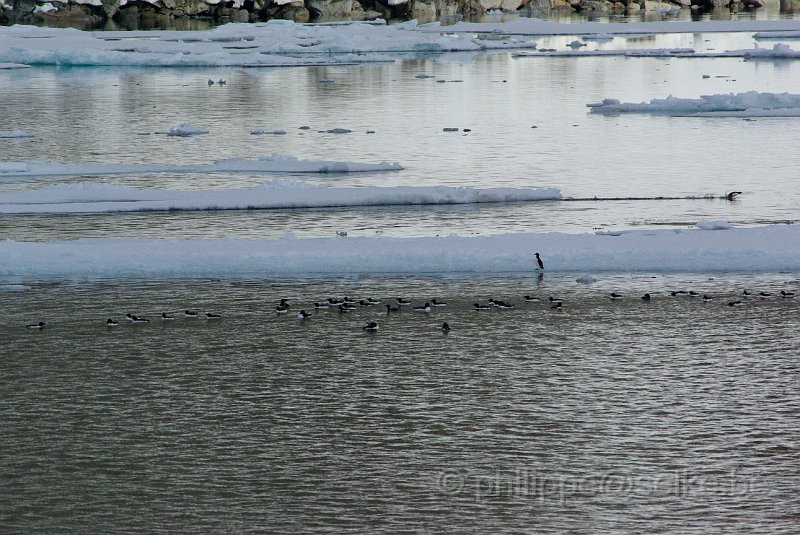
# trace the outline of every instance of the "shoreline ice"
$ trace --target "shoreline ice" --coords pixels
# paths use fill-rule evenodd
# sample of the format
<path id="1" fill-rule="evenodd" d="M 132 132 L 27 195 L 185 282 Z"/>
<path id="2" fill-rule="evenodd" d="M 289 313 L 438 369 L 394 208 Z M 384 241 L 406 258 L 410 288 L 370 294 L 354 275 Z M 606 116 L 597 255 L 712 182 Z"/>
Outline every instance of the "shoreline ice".
<path id="1" fill-rule="evenodd" d="M 548 273 L 651 272 L 655 273 L 706 272 L 800 272 L 800 226 L 773 225 L 762 227 L 715 230 L 694 229 L 631 231 L 602 235 L 591 234 L 533 233 L 472 237 L 453 236 L 417 238 L 331 238 L 260 240 L 231 240 L 96 239 L 42 243 L 6 241 L 0 243 L 0 278 L 16 282 L 35 279 L 70 278 L 181 278 L 247 275 L 298 278 L 317 276 L 388 275 L 533 273 L 535 252 L 541 252 Z"/>

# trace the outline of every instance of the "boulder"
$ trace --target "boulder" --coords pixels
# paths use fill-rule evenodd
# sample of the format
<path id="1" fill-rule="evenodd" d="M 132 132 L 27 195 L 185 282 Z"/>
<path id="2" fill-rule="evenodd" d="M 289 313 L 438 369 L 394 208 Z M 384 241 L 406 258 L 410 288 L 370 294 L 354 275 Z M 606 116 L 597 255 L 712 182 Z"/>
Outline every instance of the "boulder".
<path id="1" fill-rule="evenodd" d="M 421 23 L 433 22 L 437 20 L 437 10 L 432 0 L 413 0 L 410 4 L 410 8 L 409 15 Z"/>
<path id="2" fill-rule="evenodd" d="M 306 7 L 315 14 L 315 19 L 318 18 L 325 20 L 330 19 L 335 20 L 349 17 L 354 10 L 354 4 L 360 5 L 357 1 L 349 0 L 308 0 Z"/>

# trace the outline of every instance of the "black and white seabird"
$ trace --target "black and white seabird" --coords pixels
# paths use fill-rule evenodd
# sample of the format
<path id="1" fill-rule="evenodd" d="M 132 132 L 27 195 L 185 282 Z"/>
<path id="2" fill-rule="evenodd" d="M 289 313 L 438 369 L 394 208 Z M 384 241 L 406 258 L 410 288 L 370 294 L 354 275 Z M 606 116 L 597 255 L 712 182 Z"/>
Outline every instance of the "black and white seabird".
<path id="1" fill-rule="evenodd" d="M 442 325 L 442 331 L 445 333 L 449 333 L 450 331 L 450 327 L 448 323 L 446 322 L 445 321 Z"/>
<path id="2" fill-rule="evenodd" d="M 563 307 L 563 302 L 561 301 L 555 301 L 553 305 L 552 303 L 551 309 L 561 310 Z"/>
<path id="3" fill-rule="evenodd" d="M 688 292 L 689 297 L 696 297 L 700 296 L 699 292 L 693 291 L 693 290 Z"/>
<path id="4" fill-rule="evenodd" d="M 538 302 L 539 300 L 540 299 L 534 296 L 526 295 L 525 294 L 524 299 L 527 302 Z"/>
<path id="5" fill-rule="evenodd" d="M 704 302 L 707 302 L 712 300 L 712 297 L 706 294 L 704 294 L 702 298 Z"/>
<path id="6" fill-rule="evenodd" d="M 221 319 L 222 316 L 214 313 L 207 313 L 206 312 L 205 317 L 208 320 L 212 320 Z"/>
<path id="7" fill-rule="evenodd" d="M 640 298 L 645 301 L 650 301 L 651 299 L 651 295 L 648 293 L 646 293 Z"/>
<path id="8" fill-rule="evenodd" d="M 349 307 L 346 307 L 342 305 L 339 305 L 337 308 L 338 312 L 341 313 L 348 313 L 352 311 L 353 309 Z"/>
<path id="9" fill-rule="evenodd" d="M 41 321 L 35 324 L 32 324 L 25 326 L 29 329 L 36 329 L 40 330 L 44 328 L 46 324 L 46 323 Z"/>
<path id="10" fill-rule="evenodd" d="M 163 321 L 170 321 L 175 319 L 175 317 L 171 315 L 165 314 L 167 313 L 162 313 L 160 319 Z"/>
<path id="11" fill-rule="evenodd" d="M 434 307 L 446 307 L 447 305 L 447 303 L 437 301 L 436 299 L 432 299 L 431 301 L 431 305 Z"/>
<path id="12" fill-rule="evenodd" d="M 373 304 L 375 305 L 380 304 L 383 302 L 379 299 L 375 299 L 370 297 L 370 298 L 367 299 L 368 302 Z"/>
<path id="13" fill-rule="evenodd" d="M 325 303 L 319 303 L 315 302 L 314 305 L 315 309 L 325 309 L 329 307 L 329 305 Z"/>
<path id="14" fill-rule="evenodd" d="M 671 296 L 681 296 L 688 295 L 688 292 L 681 290 L 679 291 L 673 291 L 671 292 Z"/>
<path id="15" fill-rule="evenodd" d="M 312 315 L 308 313 L 307 314 L 305 310 L 302 310 L 298 313 L 297 318 L 300 319 L 306 319 L 312 316 Z"/>
<path id="16" fill-rule="evenodd" d="M 737 300 L 738 301 L 732 301 L 728 303 L 728 306 L 733 307 L 741 307 L 745 306 L 745 303 Z"/>
<path id="17" fill-rule="evenodd" d="M 555 298 L 551 296 L 548 299 L 551 304 L 554 303 L 559 303 L 563 302 L 563 299 L 559 298 Z"/>
<path id="18" fill-rule="evenodd" d="M 118 326 L 118 322 L 114 321 L 114 320 L 109 318 L 108 320 L 107 318 L 106 325 L 109 327 L 114 327 Z"/>
<path id="19" fill-rule="evenodd" d="M 788 292 L 783 290 L 782 289 L 780 293 L 783 299 L 784 298 L 794 298 L 796 294 L 794 293 L 796 292 Z"/>
<path id="20" fill-rule="evenodd" d="M 141 324 L 145 323 L 149 323 L 149 320 L 145 318 L 141 318 L 137 316 L 134 315 L 132 320 L 134 324 L 135 323 L 139 323 Z"/>
<path id="21" fill-rule="evenodd" d="M 413 310 L 417 312 L 422 312 L 427 313 L 431 312 L 431 306 L 429 302 L 426 302 L 425 304 L 421 306 L 417 306 L 413 307 Z"/>
<path id="22" fill-rule="evenodd" d="M 380 328 L 377 322 L 371 321 L 364 325 L 363 329 L 369 331 L 376 331 Z"/>
<path id="23" fill-rule="evenodd" d="M 327 298 L 329 299 L 327 299 L 330 306 L 339 306 L 343 304 L 344 302 L 343 300 L 339 299 Z"/>
<path id="24" fill-rule="evenodd" d="M 363 307 L 366 306 L 374 306 L 377 304 L 375 303 L 370 301 L 360 300 L 359 303 L 359 305 Z"/>
<path id="25" fill-rule="evenodd" d="M 543 262 L 540 256 L 540 253 L 536 252 L 535 255 L 539 271 L 544 269 Z"/>
<path id="26" fill-rule="evenodd" d="M 610 295 L 610 296 L 612 300 L 619 300 L 623 298 L 624 297 L 620 294 L 613 292 Z"/>
<path id="27" fill-rule="evenodd" d="M 401 306 L 407 306 L 411 305 L 411 302 L 402 298 L 399 298 L 398 296 L 397 301 L 398 305 Z"/>
<path id="28" fill-rule="evenodd" d="M 740 191 L 733 191 L 727 194 L 726 195 L 726 199 L 730 201 L 734 201 L 737 196 L 742 194 L 742 192 Z"/>
<path id="29" fill-rule="evenodd" d="M 289 306 L 290 305 L 281 303 L 276 308 L 276 313 L 280 315 L 285 314 L 287 314 L 289 310 Z"/>
<path id="30" fill-rule="evenodd" d="M 187 310 L 185 310 L 184 315 L 185 317 L 190 318 L 196 318 L 199 316 L 198 312 Z"/>
<path id="31" fill-rule="evenodd" d="M 127 313 L 126 312 L 125 317 L 128 321 L 134 321 L 135 317 L 135 316 L 129 313 Z"/>
<path id="32" fill-rule="evenodd" d="M 772 297 L 773 296 L 771 293 L 765 292 L 761 291 L 763 292 L 759 292 L 759 297 L 762 298 L 767 299 Z"/>
<path id="33" fill-rule="evenodd" d="M 385 305 L 387 313 L 395 312 L 399 312 L 401 307 L 397 306 L 394 307 L 389 304 L 387 304 Z"/>
<path id="34" fill-rule="evenodd" d="M 507 309 L 513 309 L 514 305 L 501 300 L 494 300 L 493 303 L 496 308 Z"/>
<path id="35" fill-rule="evenodd" d="M 488 305 L 481 305 L 478 303 L 474 303 L 474 305 L 473 305 L 475 310 L 490 310 L 492 307 Z"/>

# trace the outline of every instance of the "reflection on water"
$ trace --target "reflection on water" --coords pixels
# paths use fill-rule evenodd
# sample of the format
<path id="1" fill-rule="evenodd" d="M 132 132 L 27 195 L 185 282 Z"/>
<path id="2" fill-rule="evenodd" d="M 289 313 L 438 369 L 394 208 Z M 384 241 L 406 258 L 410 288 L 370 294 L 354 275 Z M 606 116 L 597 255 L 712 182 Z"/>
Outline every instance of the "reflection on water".
<path id="1" fill-rule="evenodd" d="M 422 279 L 313 281 L 305 284 L 245 280 L 173 283 L 81 284 L 31 284 L 32 290 L 3 295 L 0 442 L 4 468 L 0 506 L 6 531 L 138 531 L 326 531 L 383 532 L 441 530 L 462 532 L 515 531 L 603 531 L 792 533 L 796 528 L 799 391 L 796 356 L 798 302 L 750 299 L 741 310 L 724 304 L 744 289 L 791 289 L 782 278 L 629 277 L 608 275 L 589 287 L 564 279 Z M 348 315 L 310 309 L 311 302 L 342 295 L 358 298 L 410 298 L 415 304 L 434 297 L 449 304 L 429 314 L 360 309 Z M 160 312 L 186 309 L 222 313 L 222 321 L 188 320 L 156 321 Z M 309 321 L 275 315 L 273 306 L 283 297 L 313 313 Z M 473 311 L 471 303 L 493 297 L 517 303 L 514 310 Z M 715 297 L 712 302 L 670 297 L 670 289 L 696 289 Z M 133 325 L 121 321 L 125 311 L 152 318 L 149 325 Z M 552 310 L 545 298 L 553 294 L 566 299 L 563 311 Z M 49 323 L 42 332 L 26 330 L 24 324 L 42 319 Z M 365 320 L 380 321 L 376 334 L 361 330 Z M 523 303 L 522 292 L 542 296 L 542 302 Z M 116 329 L 103 326 L 107 316 L 121 320 Z M 609 291 L 623 292 L 625 300 L 611 301 Z M 649 303 L 638 298 L 646 290 L 655 296 Z M 453 328 L 447 336 L 440 331 L 443 320 Z"/>

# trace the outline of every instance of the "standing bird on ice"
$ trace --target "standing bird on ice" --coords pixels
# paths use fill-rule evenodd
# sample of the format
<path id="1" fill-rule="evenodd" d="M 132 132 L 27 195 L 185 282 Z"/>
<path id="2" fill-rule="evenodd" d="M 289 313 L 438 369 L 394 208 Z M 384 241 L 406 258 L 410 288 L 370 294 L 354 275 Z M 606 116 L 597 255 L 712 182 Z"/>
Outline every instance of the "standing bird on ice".
<path id="1" fill-rule="evenodd" d="M 544 269 L 543 262 L 540 256 L 540 253 L 536 252 L 535 255 L 539 270 L 543 270 Z"/>

